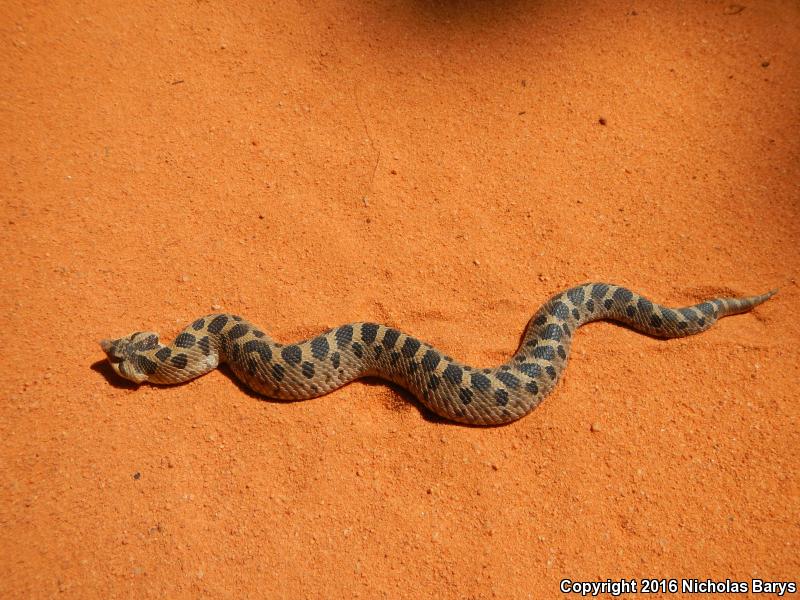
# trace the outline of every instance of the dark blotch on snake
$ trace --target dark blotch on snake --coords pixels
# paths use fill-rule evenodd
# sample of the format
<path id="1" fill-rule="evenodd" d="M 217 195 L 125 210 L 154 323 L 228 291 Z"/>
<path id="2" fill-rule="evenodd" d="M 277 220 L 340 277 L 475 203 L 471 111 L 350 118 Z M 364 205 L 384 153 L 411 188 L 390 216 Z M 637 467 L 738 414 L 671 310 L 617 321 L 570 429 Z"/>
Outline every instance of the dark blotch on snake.
<path id="1" fill-rule="evenodd" d="M 558 301 L 553 304 L 550 311 L 552 315 L 561 320 L 566 320 L 569 316 L 569 309 L 566 304 L 560 301 Z"/>
<path id="2" fill-rule="evenodd" d="M 327 338 L 324 336 L 318 336 L 312 340 L 310 345 L 311 347 L 312 356 L 317 359 L 320 360 L 324 359 L 327 355 L 329 351 L 329 344 Z"/>
<path id="3" fill-rule="evenodd" d="M 152 375 L 157 369 L 157 364 L 146 357 L 142 355 L 137 355 L 136 360 L 136 365 L 138 370 L 148 375 Z"/>
<path id="4" fill-rule="evenodd" d="M 207 328 L 208 332 L 214 334 L 218 334 L 224 327 L 228 321 L 228 317 L 224 315 L 217 315 L 209 324 Z"/>
<path id="5" fill-rule="evenodd" d="M 446 368 L 443 373 L 443 377 L 450 382 L 457 385 L 461 383 L 463 375 L 462 369 L 458 366 L 454 364 L 449 364 Z"/>
<path id="6" fill-rule="evenodd" d="M 434 374 L 430 376 L 427 386 L 430 391 L 435 391 L 439 385 L 441 380 L 440 380 L 439 376 L 438 376 Z"/>
<path id="7" fill-rule="evenodd" d="M 249 328 L 243 324 L 237 324 L 228 331 L 227 336 L 232 340 L 238 339 L 246 334 Z"/>
<path id="8" fill-rule="evenodd" d="M 279 382 L 284 378 L 285 370 L 282 365 L 276 363 L 272 365 L 272 373 L 275 380 Z"/>
<path id="9" fill-rule="evenodd" d="M 253 329 L 251 332 L 254 337 L 258 338 L 262 338 L 266 335 L 265 334 L 264 332 L 257 329 Z"/>
<path id="10" fill-rule="evenodd" d="M 404 356 L 409 358 L 414 356 L 418 350 L 421 344 L 420 341 L 412 337 L 407 337 L 404 342 L 401 351 Z"/>
<path id="11" fill-rule="evenodd" d="M 426 369 L 431 370 L 435 369 L 441 359 L 439 353 L 431 349 L 426 352 L 422 359 L 422 364 Z"/>
<path id="12" fill-rule="evenodd" d="M 375 349 L 375 355 L 376 357 L 380 357 L 383 351 L 383 347 L 381 346 L 376 346 Z"/>
<path id="13" fill-rule="evenodd" d="M 548 360 L 553 360 L 555 354 L 553 348 L 549 346 L 540 346 L 535 348 L 533 352 L 534 357 L 541 359 Z"/>
<path id="14" fill-rule="evenodd" d="M 272 351 L 269 345 L 262 341 L 256 340 L 249 340 L 243 344 L 242 348 L 245 353 L 258 353 L 262 361 L 266 362 L 272 360 Z"/>
<path id="15" fill-rule="evenodd" d="M 201 319 L 197 319 L 192 325 L 192 328 L 196 331 L 198 331 L 202 329 L 205 324 L 205 320 L 203 318 L 199 318 Z"/>
<path id="16" fill-rule="evenodd" d="M 545 370 L 551 379 L 551 380 L 555 380 L 557 377 L 557 372 L 555 368 L 551 365 L 545 366 Z"/>
<path id="17" fill-rule="evenodd" d="M 697 308 L 701 311 L 704 315 L 709 316 L 713 315 L 715 311 L 713 305 L 708 302 L 700 303 Z"/>
<path id="18" fill-rule="evenodd" d="M 562 331 L 559 325 L 555 324 L 549 324 L 544 330 L 541 335 L 542 338 L 556 341 L 560 340 L 562 335 Z"/>
<path id="19" fill-rule="evenodd" d="M 154 349 L 158 344 L 158 336 L 153 334 L 144 339 L 137 342 L 134 347 L 139 351 L 150 350 Z"/>
<path id="20" fill-rule="evenodd" d="M 572 314 L 573 318 L 577 321 L 580 317 L 580 313 L 578 309 L 577 308 L 573 308 L 572 310 Z"/>
<path id="21" fill-rule="evenodd" d="M 352 340 L 353 334 L 353 327 L 350 325 L 345 325 L 338 328 L 335 333 L 335 337 L 337 344 L 338 348 L 343 348 L 348 343 Z"/>
<path id="22" fill-rule="evenodd" d="M 584 288 L 583 286 L 579 286 L 567 290 L 566 294 L 569 299 L 574 305 L 578 306 L 583 302 L 585 294 Z"/>
<path id="23" fill-rule="evenodd" d="M 478 373 L 473 373 L 471 376 L 471 386 L 480 391 L 484 391 L 488 390 L 491 386 L 491 382 L 485 375 Z"/>
<path id="24" fill-rule="evenodd" d="M 188 362 L 188 358 L 186 354 L 182 353 L 172 357 L 170 361 L 172 365 L 178 369 L 184 369 Z"/>
<path id="25" fill-rule="evenodd" d="M 387 329 L 384 336 L 383 341 L 382 339 L 383 346 L 389 349 L 393 348 L 399 338 L 400 332 L 395 329 Z"/>
<path id="26" fill-rule="evenodd" d="M 536 378 L 540 376 L 542 372 L 541 368 L 538 364 L 532 363 L 524 363 L 518 366 L 518 370 L 528 376 L 532 378 Z"/>
<path id="27" fill-rule="evenodd" d="M 533 381 L 526 383 L 525 388 L 528 392 L 535 395 L 539 391 L 537 382 Z"/>
<path id="28" fill-rule="evenodd" d="M 591 298 L 586 303 L 586 309 L 591 313 L 593 313 L 595 308 L 594 302 Z"/>
<path id="29" fill-rule="evenodd" d="M 670 323 L 676 323 L 680 320 L 677 314 L 674 310 L 665 308 L 661 310 L 661 314 L 666 321 Z"/>
<path id="30" fill-rule="evenodd" d="M 606 309 L 609 310 L 613 307 L 614 302 L 611 298 L 604 300 L 603 304 Z"/>
<path id="31" fill-rule="evenodd" d="M 534 323 L 536 326 L 540 326 L 546 323 L 547 319 L 547 315 L 541 314 L 534 319 Z"/>
<path id="32" fill-rule="evenodd" d="M 650 325 L 655 328 L 659 328 L 661 327 L 663 323 L 661 318 L 660 317 L 656 315 L 652 315 L 650 319 Z"/>
<path id="33" fill-rule="evenodd" d="M 372 344 L 376 337 L 379 326 L 374 323 L 364 323 L 361 327 L 361 337 L 364 342 L 368 344 Z"/>
<path id="34" fill-rule="evenodd" d="M 591 293 L 592 298 L 599 300 L 603 299 L 608 292 L 610 286 L 600 283 L 598 283 L 593 285 Z"/>
<path id="35" fill-rule="evenodd" d="M 614 291 L 613 295 L 613 299 L 618 302 L 622 304 L 627 304 L 633 297 L 633 293 L 628 289 L 623 287 L 619 287 Z"/>
<path id="36" fill-rule="evenodd" d="M 200 348 L 204 355 L 208 356 L 210 352 L 210 340 L 209 336 L 205 336 L 197 342 L 198 347 Z"/>
<path id="37" fill-rule="evenodd" d="M 653 310 L 653 304 L 648 300 L 642 297 L 640 297 L 637 303 L 638 310 L 643 314 L 650 314 Z"/>
<path id="38" fill-rule="evenodd" d="M 508 388 L 513 389 L 518 389 L 520 383 L 518 378 L 514 375 L 510 373 L 506 372 L 501 372 L 496 375 L 498 380 L 505 384 Z"/>
<path id="39" fill-rule="evenodd" d="M 466 405 L 472 401 L 473 391 L 467 388 L 461 388 L 459 391 L 459 397 L 462 403 Z"/>
<path id="40" fill-rule="evenodd" d="M 285 347 L 281 351 L 281 355 L 283 359 L 286 363 L 291 365 L 295 365 L 300 363 L 302 359 L 302 349 L 297 345 L 290 345 Z"/>
<path id="41" fill-rule="evenodd" d="M 302 367 L 302 372 L 305 377 L 309 379 L 314 376 L 315 368 L 314 364 L 310 362 L 303 362 Z"/>
<path id="42" fill-rule="evenodd" d="M 626 313 L 628 317 L 633 317 L 636 313 L 636 309 L 632 306 L 627 306 L 626 309 Z"/>
<path id="43" fill-rule="evenodd" d="M 390 355 L 390 360 L 393 365 L 397 363 L 399 361 L 400 357 L 401 356 L 399 352 L 395 351 L 392 351 Z"/>
<path id="44" fill-rule="evenodd" d="M 494 395 L 496 403 L 501 406 L 506 406 L 508 402 L 509 398 L 508 393 L 505 389 L 497 389 Z"/>
<path id="45" fill-rule="evenodd" d="M 352 345 L 352 349 L 354 354 L 357 358 L 363 358 L 364 351 L 364 347 L 359 343 L 355 341 Z"/>
<path id="46" fill-rule="evenodd" d="M 562 360 L 567 358 L 566 357 L 566 352 L 563 346 L 559 345 L 556 350 L 558 355 Z"/>
<path id="47" fill-rule="evenodd" d="M 167 360 L 171 356 L 172 350 L 168 347 L 163 347 L 155 353 L 156 358 L 163 362 Z"/>
<path id="48" fill-rule="evenodd" d="M 338 352 L 334 352 L 331 356 L 331 362 L 334 368 L 338 369 L 340 365 L 340 355 Z"/>
<path id="49" fill-rule="evenodd" d="M 182 333 L 177 336 L 174 342 L 174 345 L 179 348 L 191 348 L 196 342 L 195 336 L 189 333 Z"/>

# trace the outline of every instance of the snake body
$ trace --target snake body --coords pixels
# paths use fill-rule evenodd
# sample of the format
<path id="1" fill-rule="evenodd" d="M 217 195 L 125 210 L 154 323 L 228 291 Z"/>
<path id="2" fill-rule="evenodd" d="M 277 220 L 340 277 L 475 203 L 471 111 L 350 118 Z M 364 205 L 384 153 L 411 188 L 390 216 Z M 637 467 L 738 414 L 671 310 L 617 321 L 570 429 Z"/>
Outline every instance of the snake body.
<path id="1" fill-rule="evenodd" d="M 661 306 L 626 288 L 606 283 L 585 283 L 559 293 L 546 302 L 529 321 L 519 349 L 508 362 L 496 367 L 479 369 L 463 364 L 416 338 L 389 326 L 367 322 L 346 324 L 301 342 L 285 345 L 275 342 L 259 328 L 236 315 L 220 313 L 203 316 L 184 329 L 169 346 L 161 344 L 157 333 L 137 332 L 121 338 L 99 342 L 116 373 L 136 383 L 174 384 L 190 380 L 211 371 L 224 361 L 239 379 L 256 392 L 278 399 L 301 400 L 321 396 L 363 376 L 377 376 L 405 387 L 432 411 L 450 420 L 476 425 L 495 425 L 513 422 L 535 409 L 554 387 L 566 366 L 574 331 L 585 323 L 602 319 L 620 322 L 640 332 L 664 339 L 698 334 L 712 326 L 719 318 L 748 311 L 771 297 L 775 292 L 744 298 L 718 298 L 675 310 Z"/>

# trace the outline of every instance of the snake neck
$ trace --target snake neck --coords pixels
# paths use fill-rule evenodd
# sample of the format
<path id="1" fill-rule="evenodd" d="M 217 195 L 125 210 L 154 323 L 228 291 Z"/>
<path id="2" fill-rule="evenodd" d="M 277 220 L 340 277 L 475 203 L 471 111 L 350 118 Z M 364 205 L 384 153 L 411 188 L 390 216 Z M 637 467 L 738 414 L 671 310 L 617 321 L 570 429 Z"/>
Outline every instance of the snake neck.
<path id="1" fill-rule="evenodd" d="M 219 352 L 204 353 L 195 351 L 187 351 L 173 344 L 168 346 L 162 345 L 147 357 L 153 362 L 154 370 L 147 375 L 147 381 L 158 384 L 173 384 L 182 383 L 201 376 L 217 368 L 220 362 Z M 168 356 L 167 360 L 161 360 L 161 356 Z"/>
<path id="2" fill-rule="evenodd" d="M 120 349 L 125 358 L 117 367 L 122 375 L 138 383 L 147 382 L 158 384 L 175 384 L 185 382 L 205 374 L 215 369 L 221 361 L 220 346 L 223 345 L 218 335 L 196 336 L 190 333 L 192 325 L 180 333 L 170 345 L 159 343 L 157 334 L 149 334 L 146 339 L 138 342 L 134 341 Z"/>

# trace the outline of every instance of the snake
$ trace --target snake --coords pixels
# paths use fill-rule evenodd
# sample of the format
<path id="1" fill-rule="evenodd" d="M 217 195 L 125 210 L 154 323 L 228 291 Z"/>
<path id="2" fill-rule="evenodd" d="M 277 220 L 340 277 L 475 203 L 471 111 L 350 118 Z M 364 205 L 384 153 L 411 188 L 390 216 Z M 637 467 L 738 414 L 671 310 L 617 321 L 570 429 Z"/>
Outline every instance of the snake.
<path id="1" fill-rule="evenodd" d="M 404 387 L 429 409 L 448 420 L 471 425 L 500 425 L 513 422 L 533 411 L 554 388 L 565 369 L 575 331 L 584 324 L 599 320 L 615 321 L 639 332 L 656 338 L 677 338 L 704 332 L 722 317 L 747 312 L 772 297 L 777 290 L 750 297 L 713 299 L 682 308 L 666 308 L 623 286 L 593 282 L 574 286 L 549 298 L 529 320 L 516 353 L 505 363 L 495 367 L 476 368 L 454 359 L 431 345 L 393 327 L 371 322 L 357 322 L 336 327 L 309 339 L 291 344 L 278 343 L 261 329 L 235 314 L 216 313 L 198 318 L 177 335 L 170 345 L 161 344 L 157 332 L 138 332 L 116 339 L 101 339 L 100 345 L 116 374 L 135 383 L 178 384 L 203 375 L 226 363 L 239 380 L 259 395 L 286 400 L 304 400 L 323 396 L 361 377 L 376 376 Z"/>

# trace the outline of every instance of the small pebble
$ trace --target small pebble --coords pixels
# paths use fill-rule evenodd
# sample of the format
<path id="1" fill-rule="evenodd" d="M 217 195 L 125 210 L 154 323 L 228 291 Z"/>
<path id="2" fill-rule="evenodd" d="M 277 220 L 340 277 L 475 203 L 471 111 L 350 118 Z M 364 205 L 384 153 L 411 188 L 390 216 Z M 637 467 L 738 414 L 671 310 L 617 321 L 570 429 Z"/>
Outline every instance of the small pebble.
<path id="1" fill-rule="evenodd" d="M 590 429 L 593 432 L 597 432 L 601 431 L 601 427 L 599 423 L 595 422 L 591 424 Z"/>

